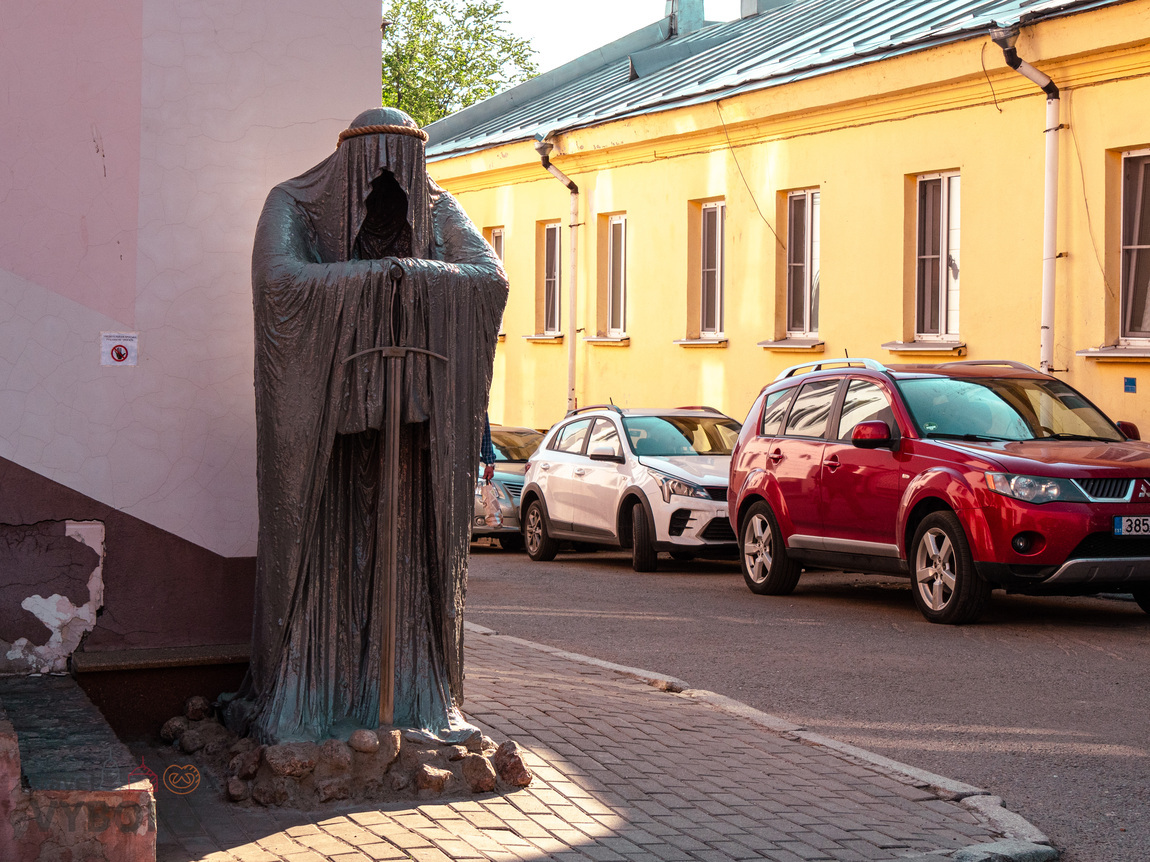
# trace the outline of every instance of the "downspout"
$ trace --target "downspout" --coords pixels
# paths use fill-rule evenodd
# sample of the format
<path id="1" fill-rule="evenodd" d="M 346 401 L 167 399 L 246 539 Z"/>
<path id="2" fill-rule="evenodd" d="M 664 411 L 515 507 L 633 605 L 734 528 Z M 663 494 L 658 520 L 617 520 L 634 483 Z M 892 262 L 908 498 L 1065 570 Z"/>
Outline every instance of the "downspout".
<path id="1" fill-rule="evenodd" d="M 1057 210 L 1060 114 L 1060 94 L 1058 88 L 1049 77 L 1019 57 L 1015 47 L 1019 34 L 1018 24 L 1007 28 L 991 29 L 990 37 L 1003 51 L 1007 65 L 1040 87 L 1047 96 L 1047 105 L 1045 123 L 1045 172 L 1040 349 L 1040 371 L 1049 374 L 1053 371 L 1055 307 L 1055 264 L 1057 257 Z"/>
<path id="2" fill-rule="evenodd" d="M 570 190 L 570 271 L 568 291 L 568 387 L 567 409 L 569 412 L 577 408 L 575 385 L 576 357 L 577 261 L 577 233 L 579 209 L 579 187 L 559 169 L 550 162 L 549 155 L 554 146 L 544 135 L 536 134 L 535 148 L 540 155 L 542 167 L 554 176 Z"/>

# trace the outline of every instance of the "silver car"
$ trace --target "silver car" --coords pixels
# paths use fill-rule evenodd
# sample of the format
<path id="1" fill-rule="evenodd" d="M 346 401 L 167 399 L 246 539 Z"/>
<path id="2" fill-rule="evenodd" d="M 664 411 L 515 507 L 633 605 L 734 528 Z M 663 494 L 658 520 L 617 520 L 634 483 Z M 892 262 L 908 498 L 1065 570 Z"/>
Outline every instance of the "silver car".
<path id="1" fill-rule="evenodd" d="M 503 522 L 497 527 L 487 527 L 486 515 L 481 495 L 482 481 L 476 484 L 472 526 L 472 539 L 484 537 L 495 538 L 504 550 L 522 550 L 523 542 L 518 514 L 520 498 L 524 483 L 524 474 L 528 459 L 545 436 L 535 429 L 528 428 L 491 425 L 491 436 L 496 458 L 494 475 L 491 483 L 498 499 Z"/>

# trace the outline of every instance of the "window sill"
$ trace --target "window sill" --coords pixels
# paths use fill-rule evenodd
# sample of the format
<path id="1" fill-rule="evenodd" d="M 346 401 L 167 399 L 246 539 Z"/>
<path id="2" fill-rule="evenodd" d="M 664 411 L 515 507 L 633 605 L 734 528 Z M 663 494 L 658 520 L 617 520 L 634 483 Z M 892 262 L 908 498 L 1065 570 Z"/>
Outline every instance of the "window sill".
<path id="1" fill-rule="evenodd" d="M 893 353 L 949 355 L 962 356 L 966 354 L 966 344 L 962 342 L 924 341 L 917 341 L 907 342 L 893 341 L 882 344 L 881 348 Z"/>
<path id="2" fill-rule="evenodd" d="M 523 336 L 524 340 L 535 343 L 562 343 L 564 338 L 564 334 L 537 334 L 531 335 Z"/>
<path id="3" fill-rule="evenodd" d="M 768 350 L 788 352 L 801 351 L 799 352 L 821 353 L 825 351 L 825 343 L 815 338 L 788 337 L 780 340 L 769 340 L 758 342 L 757 346 Z"/>
<path id="4" fill-rule="evenodd" d="M 1099 361 L 1143 361 L 1150 360 L 1150 345 L 1142 346 L 1103 346 L 1076 351 L 1076 356 Z"/>
<path id="5" fill-rule="evenodd" d="M 583 341 L 589 344 L 601 346 L 613 346 L 624 347 L 629 346 L 630 340 L 630 336 L 592 336 L 584 337 Z"/>
<path id="6" fill-rule="evenodd" d="M 677 340 L 672 343 L 687 348 L 726 348 L 729 340 L 724 337 L 704 337 L 701 338 Z"/>

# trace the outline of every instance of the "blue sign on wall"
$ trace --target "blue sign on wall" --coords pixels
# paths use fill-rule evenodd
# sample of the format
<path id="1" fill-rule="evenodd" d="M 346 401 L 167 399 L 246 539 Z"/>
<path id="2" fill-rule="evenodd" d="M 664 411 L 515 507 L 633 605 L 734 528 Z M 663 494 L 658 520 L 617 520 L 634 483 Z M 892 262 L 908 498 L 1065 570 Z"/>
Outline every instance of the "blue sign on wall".
<path id="1" fill-rule="evenodd" d="M 1136 393 L 1136 388 L 1137 380 L 1133 377 L 1124 377 L 1124 391 L 1127 393 Z"/>

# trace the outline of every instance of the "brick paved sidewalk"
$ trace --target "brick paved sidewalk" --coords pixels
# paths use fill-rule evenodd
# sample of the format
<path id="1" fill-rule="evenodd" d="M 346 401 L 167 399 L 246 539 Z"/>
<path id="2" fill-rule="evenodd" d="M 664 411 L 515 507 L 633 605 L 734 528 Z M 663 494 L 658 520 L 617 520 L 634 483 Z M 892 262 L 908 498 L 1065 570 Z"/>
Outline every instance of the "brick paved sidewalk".
<path id="1" fill-rule="evenodd" d="M 795 734 L 768 730 L 750 712 L 720 708 L 705 698 L 661 690 L 627 673 L 471 627 L 466 640 L 466 714 L 497 740 L 512 738 L 527 748 L 535 779 L 529 788 L 505 795 L 485 794 L 462 801 L 329 808 L 317 813 L 231 806 L 211 780 L 183 798 L 161 789 L 158 795 L 159 862 L 276 862 L 359 862 L 363 860 L 560 860 L 700 862 L 758 859 L 788 862 L 953 858 L 953 850 L 1002 839 L 1001 831 L 958 802 L 942 799 L 924 779 L 915 780 L 842 753 Z M 144 752 L 157 773 L 169 762 L 186 762 L 175 750 Z"/>

